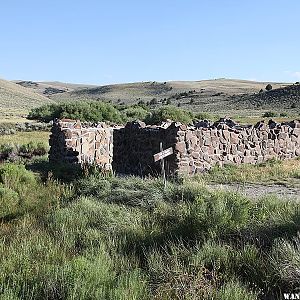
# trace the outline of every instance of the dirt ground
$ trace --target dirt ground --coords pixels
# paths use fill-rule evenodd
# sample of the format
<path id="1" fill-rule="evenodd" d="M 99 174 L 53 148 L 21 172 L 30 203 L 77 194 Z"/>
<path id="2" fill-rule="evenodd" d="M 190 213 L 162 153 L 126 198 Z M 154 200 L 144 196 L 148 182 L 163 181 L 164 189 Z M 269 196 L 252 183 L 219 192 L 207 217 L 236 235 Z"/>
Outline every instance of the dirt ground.
<path id="1" fill-rule="evenodd" d="M 250 183 L 243 184 L 239 184 L 233 183 L 235 184 L 211 184 L 207 186 L 213 190 L 224 190 L 238 192 L 251 198 L 258 198 L 263 197 L 269 195 L 275 195 L 280 198 L 285 199 L 289 199 L 300 200 L 300 187 L 289 187 L 282 185 L 274 185 L 276 184 L 271 185 L 249 184 Z"/>

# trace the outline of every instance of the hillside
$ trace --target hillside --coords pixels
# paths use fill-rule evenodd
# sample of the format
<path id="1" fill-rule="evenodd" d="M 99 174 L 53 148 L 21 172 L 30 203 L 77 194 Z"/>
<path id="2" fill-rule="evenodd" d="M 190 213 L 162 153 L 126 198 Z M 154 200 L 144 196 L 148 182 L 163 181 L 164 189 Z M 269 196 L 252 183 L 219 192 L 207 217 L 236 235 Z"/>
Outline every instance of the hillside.
<path id="1" fill-rule="evenodd" d="M 148 82 L 142 82 L 110 85 L 88 88 L 78 89 L 65 93 L 54 95 L 50 98 L 57 101 L 94 99 L 109 100 L 113 102 L 118 102 L 133 103 L 139 100 L 149 101 L 156 97 L 158 101 L 167 98 L 178 96 L 180 98 L 179 94 L 188 93 L 199 94 L 199 98 L 207 98 L 216 97 L 216 94 L 222 93 L 222 97 L 238 94 L 258 92 L 260 89 L 265 87 L 267 83 L 263 82 L 255 82 L 242 80 L 224 79 L 218 79 L 214 80 L 190 81 Z M 281 87 L 286 84 L 281 83 L 273 83 L 274 88 Z"/>
<path id="2" fill-rule="evenodd" d="M 7 114 L 15 112 L 25 112 L 34 107 L 36 107 L 44 104 L 54 102 L 50 99 L 35 92 L 34 90 L 26 88 L 12 82 L 6 80 L 0 79 L 0 114 Z"/>
<path id="3" fill-rule="evenodd" d="M 74 84 L 58 82 L 49 82 L 15 81 L 15 83 L 2 80 L 0 85 L 5 87 L 5 91 L 6 97 L 1 96 L 0 109 L 7 108 L 6 102 L 9 102 L 9 106 L 15 109 L 23 110 L 53 101 L 54 102 L 97 100 L 121 104 L 132 104 L 140 101 L 153 103 L 154 107 L 166 104 L 170 104 L 198 112 L 207 112 L 234 117 L 243 116 L 261 116 L 266 109 L 280 112 L 288 112 L 288 114 L 294 116 L 299 114 L 299 110 L 298 103 L 300 98 L 299 93 L 299 86 L 285 83 L 271 83 L 274 89 L 266 93 L 265 88 L 269 82 L 259 82 L 243 80 L 229 79 L 217 79 L 213 80 L 190 81 L 148 82 L 142 82 L 97 86 L 82 84 Z M 264 89 L 264 93 L 259 91 Z"/>
<path id="4" fill-rule="evenodd" d="M 252 107 L 263 108 L 275 109 L 278 107 L 282 107 L 287 109 L 292 108 L 300 108 L 300 87 L 299 83 L 294 85 L 290 85 L 285 87 L 262 92 L 258 93 L 241 95 L 240 96 L 232 97 L 234 99 L 233 103 L 234 103 L 240 108 L 254 108 Z"/>
<path id="5" fill-rule="evenodd" d="M 268 82 L 257 82 L 244 80 L 226 79 L 217 79 L 213 80 L 191 81 L 149 82 L 144 82 L 108 85 L 97 87 L 73 90 L 65 93 L 61 93 L 50 96 L 50 98 L 58 102 L 65 101 L 98 100 L 109 101 L 113 103 L 120 103 L 131 104 L 140 101 L 148 102 L 155 99 L 155 103 L 159 105 L 168 103 L 195 111 L 203 111 L 232 116 L 236 114 L 243 115 L 261 115 L 263 107 L 257 108 L 257 105 L 252 105 L 250 101 L 248 106 L 241 102 L 241 106 L 237 106 L 237 101 L 241 99 L 246 95 L 251 95 L 258 94 L 261 89 L 265 89 Z M 286 83 L 272 83 L 273 89 L 283 88 L 289 85 Z M 275 109 L 286 109 L 281 105 L 277 105 Z"/>
<path id="6" fill-rule="evenodd" d="M 69 83 L 65 83 L 56 81 L 52 82 L 44 82 L 24 81 L 15 81 L 13 82 L 23 87 L 31 89 L 40 94 L 44 96 L 50 96 L 59 93 L 71 92 L 77 89 L 90 88 L 94 87 L 93 85 L 77 84 Z"/>

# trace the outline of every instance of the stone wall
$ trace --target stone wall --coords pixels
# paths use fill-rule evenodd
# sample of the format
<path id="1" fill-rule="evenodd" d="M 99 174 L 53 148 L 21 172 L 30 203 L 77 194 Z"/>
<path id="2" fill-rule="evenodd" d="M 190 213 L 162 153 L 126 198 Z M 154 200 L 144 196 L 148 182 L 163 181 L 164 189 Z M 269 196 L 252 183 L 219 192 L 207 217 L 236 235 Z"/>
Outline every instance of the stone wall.
<path id="1" fill-rule="evenodd" d="M 241 126 L 235 123 L 231 120 L 221 119 L 217 122 L 212 124 L 208 122 L 201 122 L 193 127 L 188 128 L 183 126 L 177 131 L 176 144 L 174 145 L 176 158 L 178 165 L 177 169 L 178 173 L 186 173 L 193 174 L 205 171 L 215 165 L 234 164 L 238 165 L 243 163 L 258 164 L 273 158 L 282 160 L 292 158 L 300 155 L 300 125 L 299 121 L 294 121 L 282 124 L 271 121 L 267 124 L 260 122 L 253 126 Z"/>
<path id="2" fill-rule="evenodd" d="M 286 123 L 276 123 L 272 121 L 268 123 L 260 122 L 252 126 L 241 126 L 228 119 L 221 119 L 217 122 L 213 123 L 206 121 L 202 121 L 192 126 L 188 126 L 174 122 L 168 122 L 158 126 L 147 126 L 142 122 L 132 122 L 121 128 L 111 128 L 102 123 L 92 126 L 69 120 L 58 121 L 54 123 L 50 140 L 49 160 L 55 162 L 96 163 L 108 170 L 113 170 L 117 173 L 141 175 L 151 174 L 156 175 L 161 172 L 161 162 L 154 162 L 153 155 L 160 152 L 160 143 L 163 142 L 163 149 L 172 147 L 175 153 L 165 158 L 167 174 L 193 174 L 206 171 L 215 165 L 236 164 L 238 165 L 244 163 L 258 164 L 273 158 L 282 160 L 292 158 L 300 155 L 300 124 L 298 120 Z"/>
<path id="3" fill-rule="evenodd" d="M 176 140 L 176 134 L 178 130 L 174 123 L 166 124 L 168 126 L 146 126 L 144 122 L 135 122 L 127 123 L 125 127 L 120 129 L 114 130 L 114 134 L 113 169 L 118 173 L 141 175 L 147 175 L 149 174 L 156 175 L 161 173 L 161 162 L 154 162 L 153 154 L 160 152 L 160 145 L 161 141 L 164 149 L 175 146 Z M 177 168 L 176 158 L 173 154 L 165 159 L 165 167 L 168 173 L 175 173 Z"/>
<path id="4" fill-rule="evenodd" d="M 49 143 L 50 144 L 49 159 L 50 162 L 59 162 L 82 163 L 80 164 L 89 163 L 95 163 L 107 170 L 112 170 L 113 146 L 113 129 L 102 123 L 92 126 L 89 124 L 83 124 L 78 121 L 64 119 L 54 122 L 51 132 Z"/>

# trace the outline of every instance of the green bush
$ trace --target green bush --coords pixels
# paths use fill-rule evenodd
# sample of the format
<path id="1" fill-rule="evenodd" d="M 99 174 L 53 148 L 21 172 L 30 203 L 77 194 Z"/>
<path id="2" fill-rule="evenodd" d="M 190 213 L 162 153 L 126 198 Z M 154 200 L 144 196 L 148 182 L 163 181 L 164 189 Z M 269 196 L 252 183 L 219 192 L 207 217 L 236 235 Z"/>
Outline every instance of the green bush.
<path id="1" fill-rule="evenodd" d="M 126 121 L 143 120 L 149 115 L 149 111 L 140 106 L 132 106 L 134 107 L 129 107 L 125 109 L 121 112 L 122 114 L 123 119 Z"/>
<path id="2" fill-rule="evenodd" d="M 193 114 L 190 112 L 177 108 L 174 106 L 165 106 L 157 109 L 152 112 L 144 121 L 148 124 L 157 124 L 168 119 L 175 121 L 181 122 L 186 124 L 191 123 L 193 118 Z"/>
<path id="3" fill-rule="evenodd" d="M 30 184 L 34 185 L 36 183 L 36 179 L 33 173 L 25 169 L 25 166 L 21 164 L 16 164 L 6 163 L 0 166 L 0 183 L 1 183 L 8 187 L 13 189 L 17 187 L 21 184 Z"/>
<path id="4" fill-rule="evenodd" d="M 202 112 L 200 113 L 196 113 L 194 117 L 197 120 L 212 120 L 213 118 L 214 117 L 210 114 L 206 112 Z"/>
<path id="5" fill-rule="evenodd" d="M 48 152 L 49 148 L 48 144 L 47 144 L 43 142 L 28 142 L 30 143 L 20 145 L 19 148 L 19 153 L 24 155 L 25 154 L 29 155 L 30 156 L 37 155 L 35 156 L 40 156 L 44 155 Z"/>
<path id="6" fill-rule="evenodd" d="M 272 111 L 267 111 L 269 112 L 265 112 L 262 116 L 263 117 L 276 117 L 279 115 L 277 113 Z"/>
<path id="7" fill-rule="evenodd" d="M 16 150 L 14 146 L 10 144 L 1 144 L 0 147 L 0 156 L 4 157 L 2 158 L 6 158 L 11 154 L 13 154 Z"/>
<path id="8" fill-rule="evenodd" d="M 44 122 L 48 122 L 56 118 L 63 118 L 78 119 L 82 121 L 86 121 L 97 122 L 106 121 L 118 123 L 122 123 L 122 118 L 121 114 L 112 104 L 103 102 L 95 101 L 88 102 L 76 102 L 72 103 L 52 104 L 42 106 L 31 110 L 28 116 L 29 119 L 34 119 L 39 120 Z"/>

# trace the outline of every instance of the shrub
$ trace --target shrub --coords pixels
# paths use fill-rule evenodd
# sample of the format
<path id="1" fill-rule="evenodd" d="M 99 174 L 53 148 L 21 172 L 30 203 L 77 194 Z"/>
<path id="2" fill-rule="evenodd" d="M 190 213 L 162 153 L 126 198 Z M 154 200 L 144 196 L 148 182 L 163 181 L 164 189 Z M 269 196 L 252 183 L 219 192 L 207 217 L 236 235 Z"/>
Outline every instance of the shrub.
<path id="1" fill-rule="evenodd" d="M 95 101 L 88 102 L 79 102 L 69 103 L 55 104 L 45 105 L 31 110 L 28 116 L 29 119 L 36 119 L 41 121 L 48 122 L 56 118 L 62 118 L 79 119 L 82 121 L 88 121 L 95 122 L 108 121 L 118 123 L 122 122 L 121 114 L 112 104 L 103 102 Z"/>
<path id="2" fill-rule="evenodd" d="M 144 121 L 148 124 L 157 124 L 168 119 L 170 119 L 173 121 L 179 121 L 179 122 L 187 124 L 192 122 L 192 113 L 181 109 L 179 109 L 173 106 L 165 106 L 157 109 L 152 112 L 152 114 L 148 116 Z"/>
<path id="3" fill-rule="evenodd" d="M 126 121 L 143 120 L 149 115 L 149 111 L 140 106 L 132 106 L 134 107 L 129 107 L 123 110 L 122 113 L 123 119 Z"/>
<path id="4" fill-rule="evenodd" d="M 203 112 L 195 114 L 194 118 L 197 120 L 211 120 L 213 118 L 212 115 L 206 112 Z"/>
<path id="5" fill-rule="evenodd" d="M 35 155 L 39 156 L 44 155 L 47 153 L 49 148 L 47 144 L 43 142 L 36 142 L 38 143 L 33 142 L 29 142 L 29 143 L 19 146 L 19 153 L 22 155 L 32 156 Z"/>
<path id="6" fill-rule="evenodd" d="M 272 88 L 273 88 L 271 84 L 269 84 L 264 88 L 268 91 L 272 90 Z"/>
<path id="7" fill-rule="evenodd" d="M 276 112 L 272 111 L 268 111 L 266 112 L 261 116 L 264 117 L 277 117 L 278 115 Z"/>
<path id="8" fill-rule="evenodd" d="M 287 113 L 283 112 L 281 114 L 280 112 L 280 117 L 287 117 L 289 115 Z"/>
<path id="9" fill-rule="evenodd" d="M 156 98 L 153 98 L 152 100 L 151 98 L 150 105 L 157 105 L 158 104 L 158 100 Z"/>
<path id="10" fill-rule="evenodd" d="M 9 144 L 1 144 L 0 147 L 0 158 L 6 159 L 7 158 L 16 151 L 15 147 L 13 145 Z"/>
<path id="11" fill-rule="evenodd" d="M 36 183 L 36 179 L 33 173 L 27 170 L 26 170 L 24 165 L 20 164 L 4 163 L 6 164 L 1 165 L 0 168 L 0 183 L 4 184 L 5 186 L 13 189 L 17 187 L 21 184 L 34 184 Z"/>

